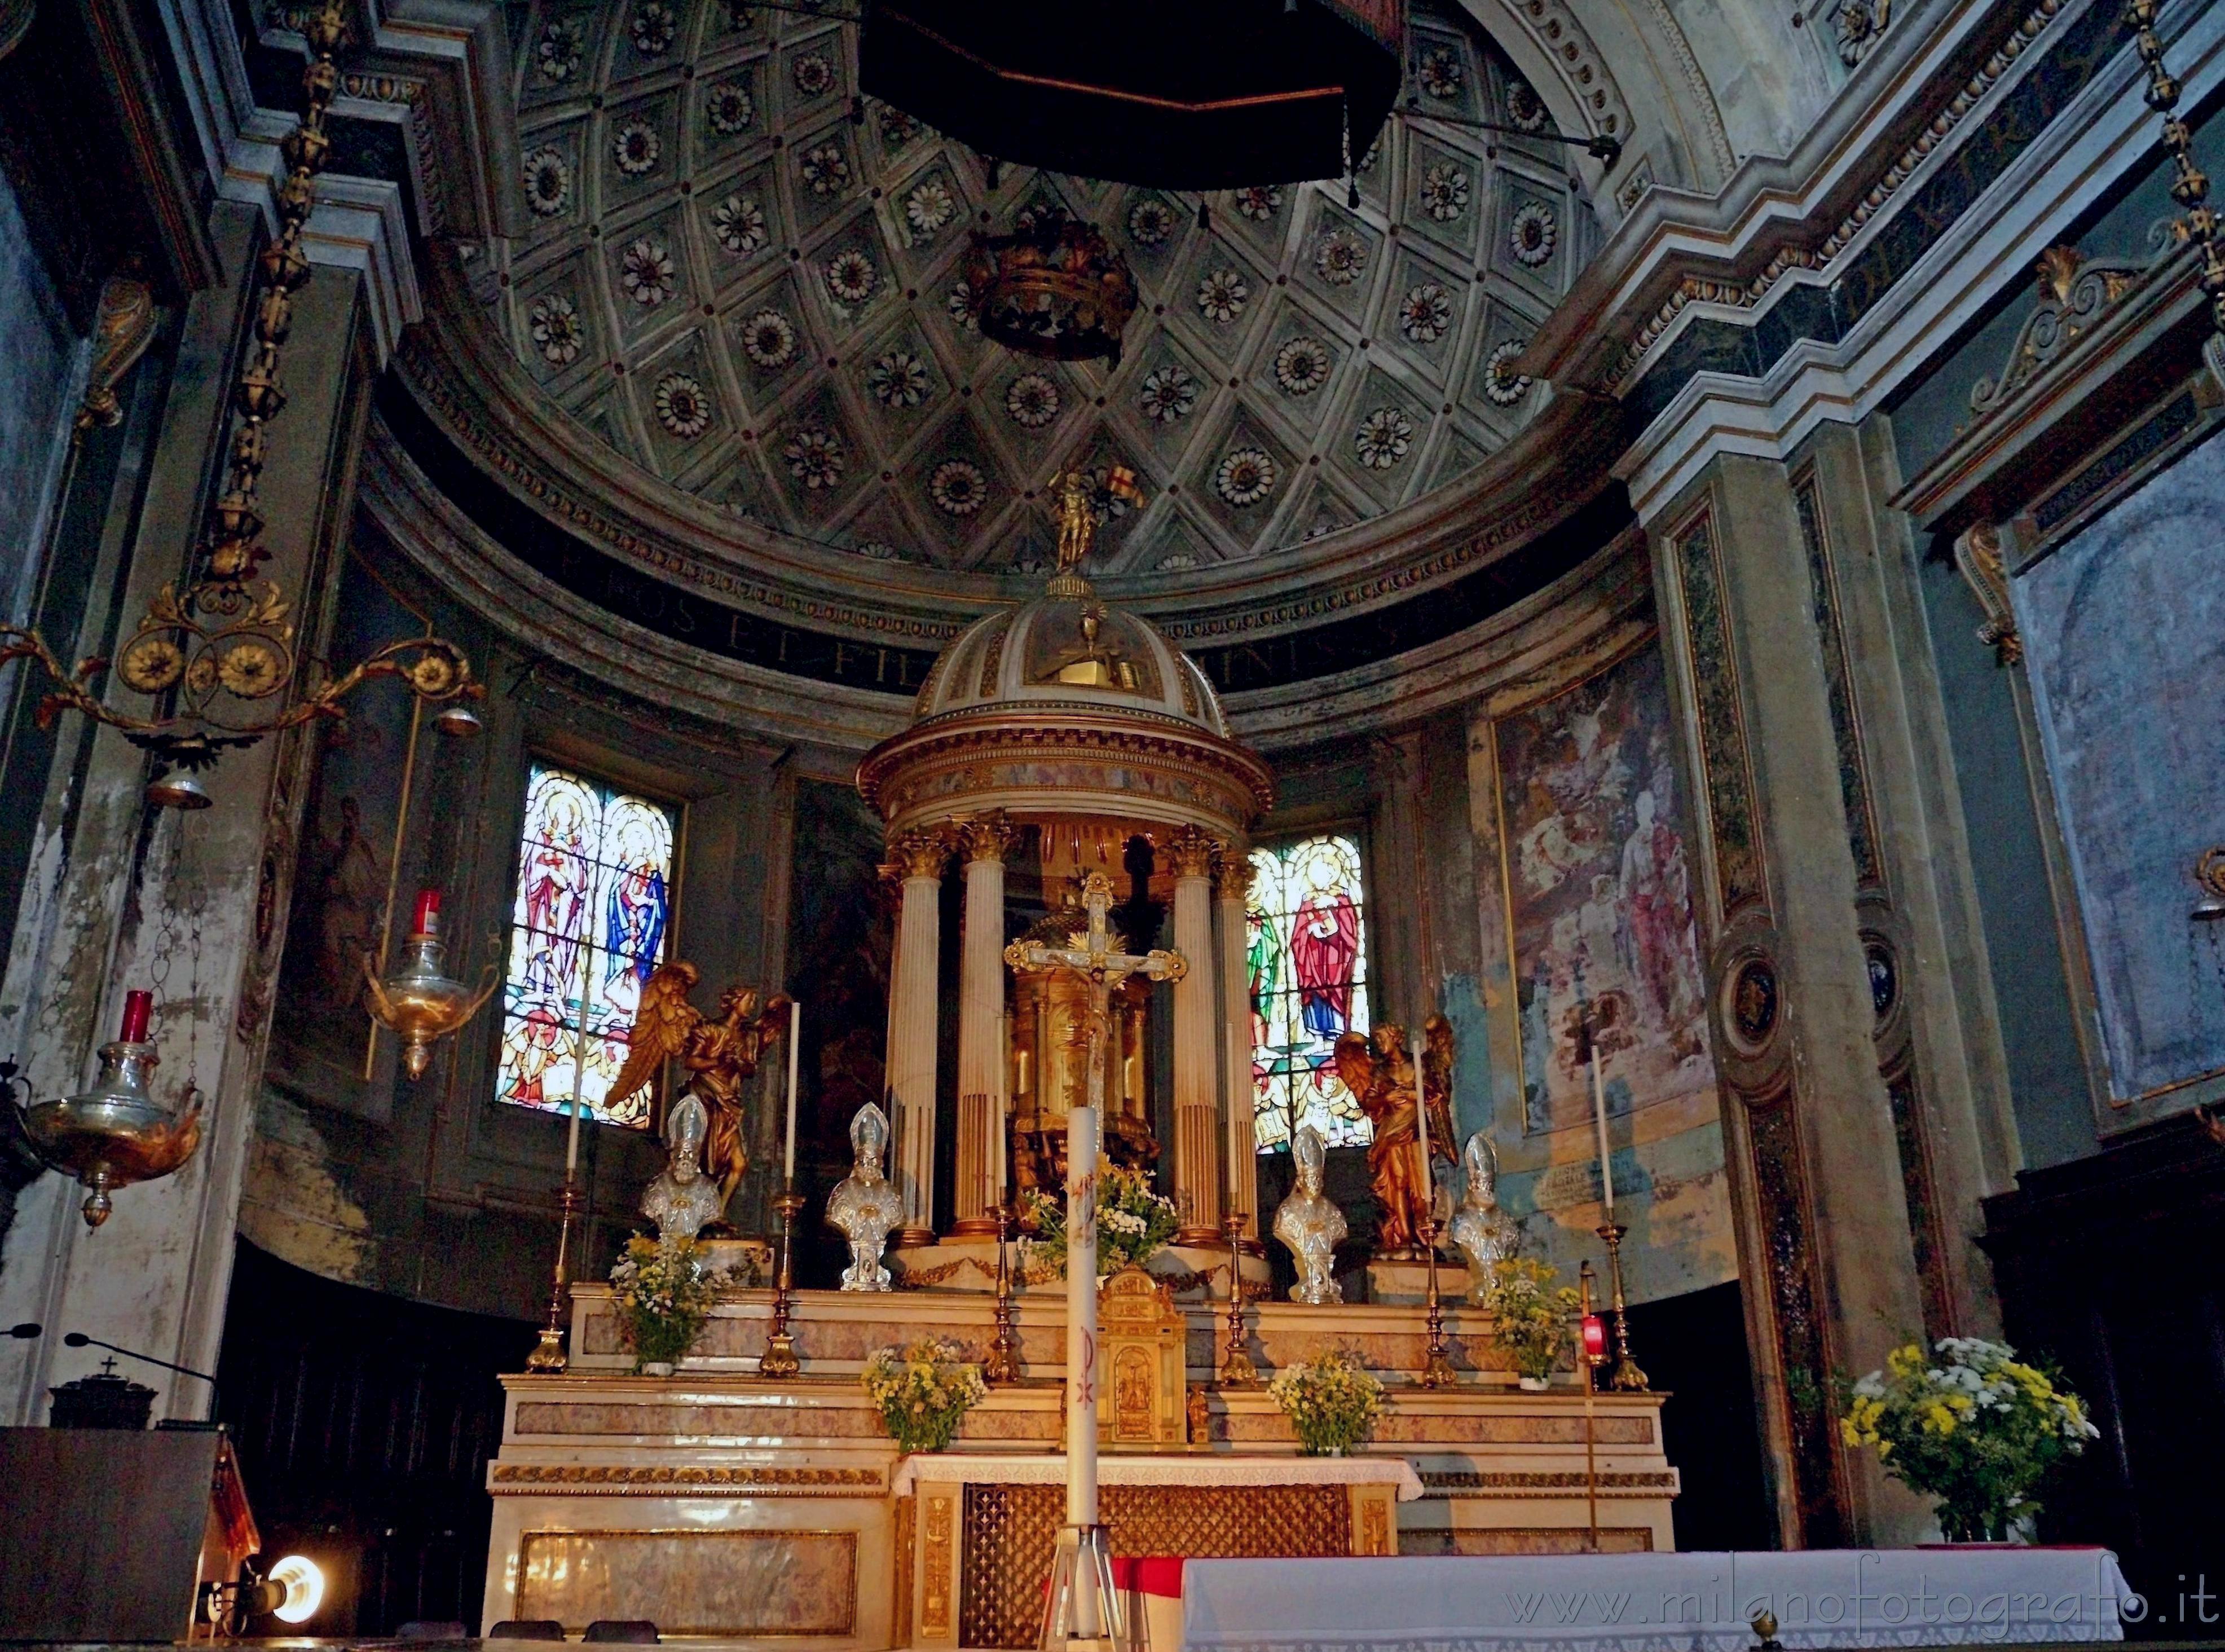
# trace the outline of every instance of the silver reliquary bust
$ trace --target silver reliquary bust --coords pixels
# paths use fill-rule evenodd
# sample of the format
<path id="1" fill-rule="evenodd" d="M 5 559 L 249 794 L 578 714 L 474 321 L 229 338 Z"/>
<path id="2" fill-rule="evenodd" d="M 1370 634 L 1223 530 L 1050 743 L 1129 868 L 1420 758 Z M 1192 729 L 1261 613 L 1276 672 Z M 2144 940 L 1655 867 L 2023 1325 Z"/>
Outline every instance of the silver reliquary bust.
<path id="1" fill-rule="evenodd" d="M 693 1240 L 704 1225 L 721 1218 L 725 1212 L 718 1183 L 705 1172 L 700 1159 L 710 1122 L 705 1104 L 691 1093 L 682 1094 L 669 1109 L 663 1131 L 669 1154 L 667 1166 L 647 1187 L 639 1208 L 656 1226 L 661 1238 Z"/>
<path id="2" fill-rule="evenodd" d="M 1500 1207 L 1496 1194 L 1497 1162 L 1494 1146 L 1480 1130 L 1470 1136 L 1463 1154 L 1466 1179 L 1461 1201 L 1449 1225 L 1449 1238 L 1468 1260 L 1470 1301 L 1482 1302 L 1496 1263 L 1515 1255 L 1519 1237 L 1518 1230 Z"/>
<path id="3" fill-rule="evenodd" d="M 887 1291 L 892 1288 L 891 1275 L 881 1263 L 888 1235 L 903 1219 L 903 1203 L 897 1187 L 884 1173 L 883 1161 L 891 1133 L 887 1117 L 877 1104 L 868 1102 L 854 1114 L 849 1132 L 854 1152 L 853 1173 L 836 1186 L 828 1198 L 827 1222 L 847 1238 L 852 1262 L 842 1275 L 840 1288 L 846 1291 Z"/>
<path id="4" fill-rule="evenodd" d="M 1332 1275 L 1335 1245 L 1347 1236 L 1347 1225 L 1342 1212 L 1322 1192 L 1326 1153 L 1322 1137 L 1311 1125 L 1300 1128 L 1293 1145 L 1296 1186 L 1277 1209 L 1272 1225 L 1272 1235 L 1290 1249 L 1296 1263 L 1299 1279 L 1290 1293 L 1292 1301 L 1315 1305 L 1342 1302 L 1342 1293 Z"/>

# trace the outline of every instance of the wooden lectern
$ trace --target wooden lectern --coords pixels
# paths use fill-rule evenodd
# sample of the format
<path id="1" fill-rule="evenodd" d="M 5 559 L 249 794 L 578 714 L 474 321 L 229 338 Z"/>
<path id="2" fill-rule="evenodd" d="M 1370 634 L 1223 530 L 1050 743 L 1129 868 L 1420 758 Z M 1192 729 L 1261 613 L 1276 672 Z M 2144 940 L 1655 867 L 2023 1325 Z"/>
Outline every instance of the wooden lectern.
<path id="1" fill-rule="evenodd" d="M 0 1427 L 0 1639 L 73 1643 L 174 1643 L 208 1630 L 193 1620 L 202 1584 L 232 1581 L 260 1543 L 228 1437 L 218 1429 L 131 1431 L 114 1429 Z"/>

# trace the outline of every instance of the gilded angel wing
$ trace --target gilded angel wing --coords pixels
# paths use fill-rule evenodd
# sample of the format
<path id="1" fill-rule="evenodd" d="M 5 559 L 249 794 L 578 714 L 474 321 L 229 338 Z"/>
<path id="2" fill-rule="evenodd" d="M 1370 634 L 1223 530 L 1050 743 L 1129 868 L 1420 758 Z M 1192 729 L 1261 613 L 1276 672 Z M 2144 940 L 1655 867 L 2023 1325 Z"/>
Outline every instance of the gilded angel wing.
<path id="1" fill-rule="evenodd" d="M 612 1109 L 645 1086 L 669 1058 L 682 1052 L 689 1035 L 705 1019 L 688 1001 L 688 994 L 700 978 L 695 965 L 681 961 L 660 965 L 643 986 L 637 1015 L 631 1029 L 627 1059 L 603 1105 Z"/>
<path id="2" fill-rule="evenodd" d="M 1337 1074 L 1365 1112 L 1372 1117 L 1372 1101 L 1376 1081 L 1376 1060 L 1366 1035 L 1348 1031 L 1337 1039 L 1332 1060 Z"/>

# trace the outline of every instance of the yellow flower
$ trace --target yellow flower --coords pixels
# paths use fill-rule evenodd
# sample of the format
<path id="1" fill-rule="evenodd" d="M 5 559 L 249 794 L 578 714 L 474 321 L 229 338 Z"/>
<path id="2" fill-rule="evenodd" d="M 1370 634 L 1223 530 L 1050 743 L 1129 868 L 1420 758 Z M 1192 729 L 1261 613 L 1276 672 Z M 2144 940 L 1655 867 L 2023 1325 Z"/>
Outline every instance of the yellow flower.
<path id="1" fill-rule="evenodd" d="M 1888 1370 L 1894 1377 L 1905 1379 L 1923 1370 L 1925 1367 L 1925 1357 L 1921 1346 L 1912 1343 L 1892 1351 L 1888 1354 L 1886 1361 Z"/>

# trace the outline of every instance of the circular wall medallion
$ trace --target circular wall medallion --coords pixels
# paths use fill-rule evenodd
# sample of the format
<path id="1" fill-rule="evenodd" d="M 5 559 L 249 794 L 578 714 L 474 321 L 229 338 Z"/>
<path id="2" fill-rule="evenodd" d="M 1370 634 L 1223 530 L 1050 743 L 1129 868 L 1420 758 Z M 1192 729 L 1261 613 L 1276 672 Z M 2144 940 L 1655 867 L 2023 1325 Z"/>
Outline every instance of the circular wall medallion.
<path id="1" fill-rule="evenodd" d="M 1874 1016 L 1880 1023 L 1889 1016 L 1898 1002 L 1899 990 L 1897 966 L 1892 950 L 1883 940 L 1873 936 L 1865 938 L 1864 953 Z"/>
<path id="2" fill-rule="evenodd" d="M 1771 1042 L 1780 1019 L 1781 998 L 1779 982 L 1772 959 L 1759 954 L 1747 954 L 1726 976 L 1723 987 L 1722 1019 L 1726 1031 L 1740 1054 L 1749 1058 L 1761 1054 Z"/>

